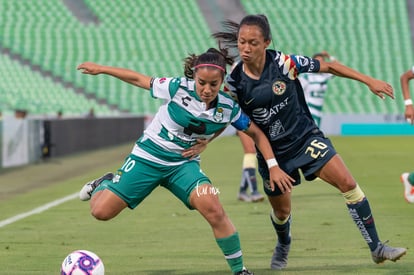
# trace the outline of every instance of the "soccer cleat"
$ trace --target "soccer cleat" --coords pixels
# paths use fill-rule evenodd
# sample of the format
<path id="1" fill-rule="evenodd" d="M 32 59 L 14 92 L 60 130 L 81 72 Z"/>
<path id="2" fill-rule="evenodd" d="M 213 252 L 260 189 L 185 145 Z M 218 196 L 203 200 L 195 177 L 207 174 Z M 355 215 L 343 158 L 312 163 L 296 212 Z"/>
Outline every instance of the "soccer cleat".
<path id="1" fill-rule="evenodd" d="M 385 261 L 385 260 L 389 260 L 394 262 L 401 258 L 402 256 L 406 254 L 406 249 L 404 248 L 396 248 L 388 246 L 385 244 L 389 241 L 387 241 L 383 243 L 379 242 L 377 248 L 373 251 L 371 252 L 372 258 L 375 263 L 379 264 Z"/>
<path id="2" fill-rule="evenodd" d="M 276 248 L 275 246 L 274 252 L 272 256 L 270 268 L 274 270 L 281 270 L 285 268 L 287 266 L 288 256 L 290 249 L 290 244 L 285 245 L 278 242 Z"/>
<path id="3" fill-rule="evenodd" d="M 254 191 L 251 195 L 251 197 L 250 197 L 252 202 L 260 202 L 264 200 L 264 196 L 257 191 L 255 193 Z"/>
<path id="4" fill-rule="evenodd" d="M 411 184 L 408 179 L 409 175 L 409 173 L 403 173 L 400 177 L 400 179 L 404 186 L 404 196 L 405 200 L 409 203 L 414 203 L 414 186 L 412 185 Z"/>
<path id="5" fill-rule="evenodd" d="M 252 201 L 248 194 L 245 192 L 239 192 L 238 196 L 238 200 L 246 202 L 250 202 Z"/>
<path id="6" fill-rule="evenodd" d="M 254 275 L 254 273 L 248 270 L 244 267 L 243 266 L 243 270 L 238 272 L 234 273 L 234 275 Z"/>
<path id="7" fill-rule="evenodd" d="M 100 185 L 103 180 L 112 180 L 114 176 L 113 173 L 106 173 L 106 174 L 99 178 L 89 182 L 85 184 L 79 193 L 79 196 L 80 200 L 85 201 L 89 200 L 91 197 L 94 190 Z"/>

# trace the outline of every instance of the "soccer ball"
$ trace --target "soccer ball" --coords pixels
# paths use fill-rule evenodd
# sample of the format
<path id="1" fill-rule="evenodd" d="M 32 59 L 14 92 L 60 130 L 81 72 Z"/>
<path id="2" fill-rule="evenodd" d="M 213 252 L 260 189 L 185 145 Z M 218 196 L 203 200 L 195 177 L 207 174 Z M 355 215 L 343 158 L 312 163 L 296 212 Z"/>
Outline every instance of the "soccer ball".
<path id="1" fill-rule="evenodd" d="M 77 250 L 70 253 L 63 261 L 61 267 L 61 275 L 104 275 L 104 265 L 101 259 L 94 253 L 90 251 L 84 250 Z"/>

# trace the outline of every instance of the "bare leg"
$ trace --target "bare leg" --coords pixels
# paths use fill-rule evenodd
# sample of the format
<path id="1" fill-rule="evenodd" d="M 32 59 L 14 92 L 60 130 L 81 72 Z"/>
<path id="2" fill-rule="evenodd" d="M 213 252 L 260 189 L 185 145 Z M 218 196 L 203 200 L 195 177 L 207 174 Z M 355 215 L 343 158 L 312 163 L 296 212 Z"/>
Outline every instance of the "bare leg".
<path id="1" fill-rule="evenodd" d="M 345 165 L 342 159 L 339 155 L 336 155 L 321 168 L 316 174 L 320 178 L 333 186 L 338 189 L 343 193 L 350 191 L 356 187 L 356 182 L 352 175 Z"/>
<path id="2" fill-rule="evenodd" d="M 239 200 L 245 201 L 249 201 L 258 202 L 264 200 L 264 196 L 258 191 L 256 173 L 257 164 L 255 143 L 254 143 L 253 139 L 243 132 L 238 130 L 237 135 L 238 135 L 243 148 L 244 153 L 242 167 L 242 176 L 239 193 Z M 246 192 L 246 191 L 249 186 L 251 193 L 250 198 Z"/>
<path id="3" fill-rule="evenodd" d="M 190 204 L 199 211 L 202 216 L 207 220 L 211 227 L 217 243 L 224 255 L 233 273 L 239 272 L 243 270 L 243 261 L 239 237 L 235 227 L 226 214 L 217 196 L 214 192 L 210 192 L 213 187 L 209 184 L 204 184 L 197 187 L 199 189 L 208 191 L 206 193 L 198 192 L 196 188 L 190 195 Z"/>
<path id="4" fill-rule="evenodd" d="M 380 263 L 386 260 L 396 261 L 406 253 L 406 248 L 394 248 L 381 243 L 377 231 L 373 215 L 368 200 L 349 171 L 339 155 L 335 155 L 331 160 L 326 163 L 322 169 L 315 174 L 320 177 L 320 178 L 340 190 L 345 199 L 348 210 L 357 227 L 368 245 L 371 251 L 372 258 L 375 263 Z"/>
<path id="5" fill-rule="evenodd" d="M 207 194 L 201 193 L 195 190 L 191 193 L 190 198 L 190 203 L 194 208 L 198 210 L 211 226 L 215 237 L 218 238 L 223 238 L 233 234 L 237 231 L 234 226 L 226 214 L 219 200 L 218 195 L 214 194 L 209 191 L 213 188 L 210 184 L 199 185 L 198 189 L 207 190 Z"/>
<path id="6" fill-rule="evenodd" d="M 127 204 L 119 197 L 111 191 L 105 188 L 104 190 L 96 192 L 92 197 L 90 201 L 91 214 L 98 220 L 107 220 L 111 219 L 119 214 L 123 209 L 127 207 Z"/>

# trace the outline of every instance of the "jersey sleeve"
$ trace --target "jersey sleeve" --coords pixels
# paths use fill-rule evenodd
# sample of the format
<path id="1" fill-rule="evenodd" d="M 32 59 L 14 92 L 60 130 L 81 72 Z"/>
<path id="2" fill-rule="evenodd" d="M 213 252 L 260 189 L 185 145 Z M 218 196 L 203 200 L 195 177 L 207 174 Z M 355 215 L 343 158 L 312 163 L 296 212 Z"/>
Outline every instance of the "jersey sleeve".
<path id="1" fill-rule="evenodd" d="M 227 83 L 226 81 L 224 84 L 224 85 L 223 89 L 224 93 L 228 94 L 233 100 L 237 102 L 238 101 L 236 93 L 230 89 L 230 87 Z"/>
<path id="2" fill-rule="evenodd" d="M 289 79 L 293 80 L 297 78 L 300 73 L 306 73 L 319 72 L 320 64 L 318 60 L 310 57 L 299 55 L 286 55 L 280 51 L 276 58 L 279 58 L 278 63 L 279 67 L 282 69 L 283 74 L 287 76 Z"/>
<path id="3" fill-rule="evenodd" d="M 227 74 L 224 80 L 224 86 L 223 91 L 231 97 L 234 101 L 238 102 L 237 94 L 236 93 L 236 87 L 231 84 L 235 82 L 234 81 L 232 78 L 231 74 Z"/>
<path id="4" fill-rule="evenodd" d="M 169 78 L 163 77 L 161 78 L 154 78 L 153 81 L 152 86 L 150 90 L 150 93 L 153 98 L 156 98 L 170 100 L 175 94 L 179 88 L 181 83 L 181 82 L 180 78 Z"/>

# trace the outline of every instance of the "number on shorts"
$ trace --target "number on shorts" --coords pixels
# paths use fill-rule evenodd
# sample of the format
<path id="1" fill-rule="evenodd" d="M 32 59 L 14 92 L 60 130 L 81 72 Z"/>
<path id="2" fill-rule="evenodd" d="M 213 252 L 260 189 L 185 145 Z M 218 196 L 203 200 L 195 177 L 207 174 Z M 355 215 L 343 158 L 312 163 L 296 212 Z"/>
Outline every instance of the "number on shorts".
<path id="1" fill-rule="evenodd" d="M 325 143 L 321 142 L 316 139 L 311 142 L 310 146 L 308 146 L 305 152 L 305 153 L 310 155 L 311 157 L 315 159 L 319 157 L 324 157 L 327 152 L 328 151 L 326 151 L 322 153 L 322 151 L 326 149 L 328 147 Z"/>
<path id="2" fill-rule="evenodd" d="M 135 165 L 135 160 L 134 160 L 129 157 L 121 168 L 121 170 L 125 172 L 130 172 L 128 171 L 132 170 Z"/>

